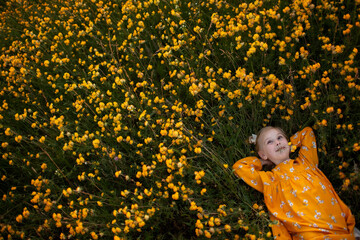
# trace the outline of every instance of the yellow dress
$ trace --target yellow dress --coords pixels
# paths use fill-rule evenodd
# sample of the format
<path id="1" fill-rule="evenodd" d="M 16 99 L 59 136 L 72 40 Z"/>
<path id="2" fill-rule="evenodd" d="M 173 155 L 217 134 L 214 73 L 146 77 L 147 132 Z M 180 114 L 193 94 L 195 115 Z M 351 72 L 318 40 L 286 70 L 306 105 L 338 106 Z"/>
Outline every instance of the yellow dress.
<path id="1" fill-rule="evenodd" d="M 272 226 L 273 235 L 278 239 L 355 239 L 353 233 L 355 223 L 355 219 L 350 210 L 338 196 L 328 179 L 318 167 L 318 160 L 316 143 L 314 133 L 309 126 L 300 131 L 290 138 L 292 144 L 299 148 L 299 153 L 297 158 L 284 161 L 270 171 L 261 171 L 262 167 L 261 161 L 256 157 L 247 157 L 236 162 L 233 166 L 235 174 L 242 179 L 249 185 L 264 194 L 264 201 L 269 211 L 271 220 L 278 220 L 278 224 Z"/>

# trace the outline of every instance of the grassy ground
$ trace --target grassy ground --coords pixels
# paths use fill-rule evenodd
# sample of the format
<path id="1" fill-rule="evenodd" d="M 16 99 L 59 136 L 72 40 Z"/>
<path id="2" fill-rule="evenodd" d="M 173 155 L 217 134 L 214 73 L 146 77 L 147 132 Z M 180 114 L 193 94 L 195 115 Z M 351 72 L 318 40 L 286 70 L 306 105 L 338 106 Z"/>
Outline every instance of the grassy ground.
<path id="1" fill-rule="evenodd" d="M 319 149 L 320 167 L 328 177 L 341 197 L 360 221 L 359 159 L 360 97 L 359 67 L 360 1 L 246 1 L 242 2 L 214 0 L 202 1 L 157 0 L 141 1 L 100 1 L 96 0 L 40 1 L 13 0 L 1 5 L 0 42 L 1 53 L 0 96 L 0 135 L 1 149 L 0 174 L 1 180 L 0 239 L 68 239 L 177 239 L 214 238 L 219 239 L 256 238 L 271 239 L 270 223 L 261 195 L 247 186 L 232 173 L 231 166 L 236 160 L 254 153 L 246 139 L 265 125 L 281 126 L 291 135 L 306 125 L 315 128 Z"/>

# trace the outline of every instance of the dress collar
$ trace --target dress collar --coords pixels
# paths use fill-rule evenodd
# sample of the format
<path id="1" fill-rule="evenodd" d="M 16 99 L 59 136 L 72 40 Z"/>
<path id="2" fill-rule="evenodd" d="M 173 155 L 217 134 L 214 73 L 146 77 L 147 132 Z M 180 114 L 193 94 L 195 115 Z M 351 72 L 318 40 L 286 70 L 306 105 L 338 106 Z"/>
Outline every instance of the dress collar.
<path id="1" fill-rule="evenodd" d="M 294 160 L 293 159 L 290 159 L 286 160 L 282 162 L 275 166 L 276 167 L 272 170 L 279 171 L 280 171 L 291 168 L 291 166 L 294 164 L 292 164 Z"/>

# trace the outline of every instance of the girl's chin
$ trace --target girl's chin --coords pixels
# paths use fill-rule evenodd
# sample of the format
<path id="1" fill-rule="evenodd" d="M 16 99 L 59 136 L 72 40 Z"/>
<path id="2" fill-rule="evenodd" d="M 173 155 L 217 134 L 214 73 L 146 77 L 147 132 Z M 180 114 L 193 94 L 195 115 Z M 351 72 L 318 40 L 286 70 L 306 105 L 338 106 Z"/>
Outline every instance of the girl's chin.
<path id="1" fill-rule="evenodd" d="M 287 159 L 283 158 L 285 159 L 278 159 L 275 164 L 275 161 L 274 164 L 277 165 L 284 162 L 290 158 L 285 158 Z"/>
<path id="2" fill-rule="evenodd" d="M 276 160 L 278 162 L 282 162 L 287 160 L 290 159 L 289 155 L 288 154 L 286 155 L 284 154 L 283 156 L 279 156 Z"/>

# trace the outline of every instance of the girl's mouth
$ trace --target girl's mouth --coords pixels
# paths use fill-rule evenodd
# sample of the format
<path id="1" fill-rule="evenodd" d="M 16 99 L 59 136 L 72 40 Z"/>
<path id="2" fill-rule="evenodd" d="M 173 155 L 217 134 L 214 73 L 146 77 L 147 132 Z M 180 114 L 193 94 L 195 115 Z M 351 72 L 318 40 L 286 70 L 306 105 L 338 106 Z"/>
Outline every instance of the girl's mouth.
<path id="1" fill-rule="evenodd" d="M 285 151 L 286 149 L 286 147 L 282 146 L 281 148 L 280 146 L 277 150 L 276 148 L 276 152 L 280 152 L 281 153 Z"/>

